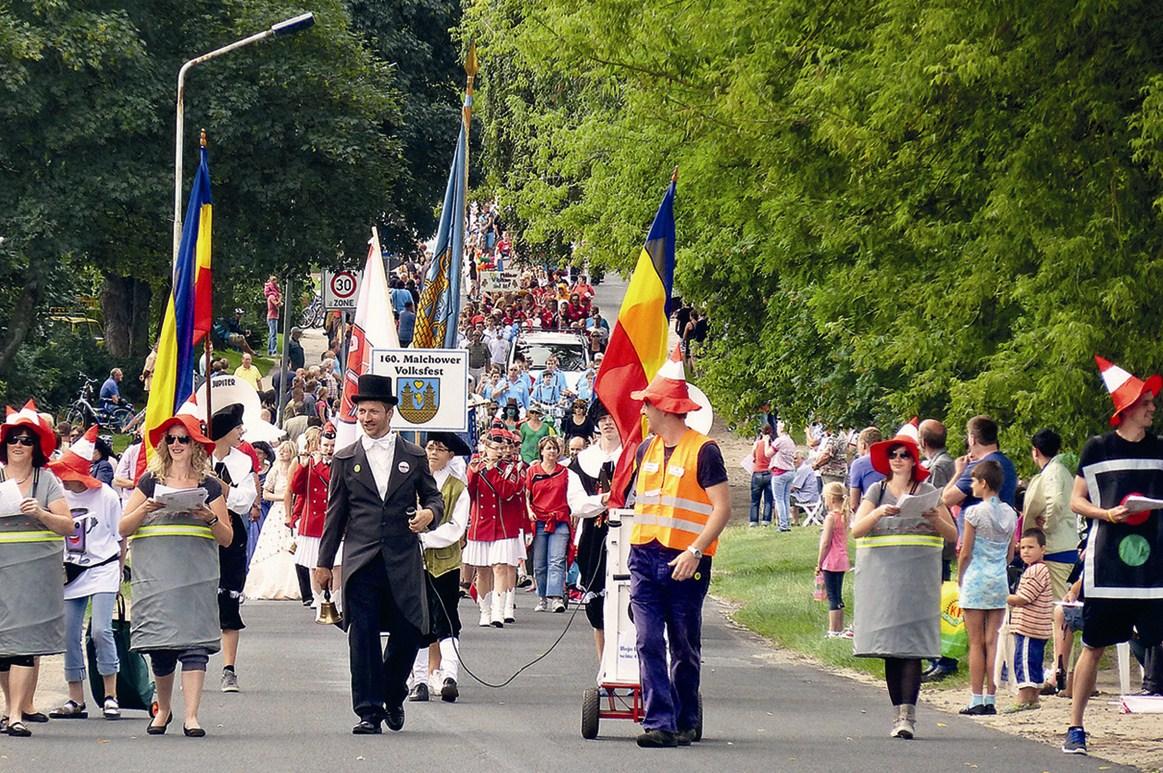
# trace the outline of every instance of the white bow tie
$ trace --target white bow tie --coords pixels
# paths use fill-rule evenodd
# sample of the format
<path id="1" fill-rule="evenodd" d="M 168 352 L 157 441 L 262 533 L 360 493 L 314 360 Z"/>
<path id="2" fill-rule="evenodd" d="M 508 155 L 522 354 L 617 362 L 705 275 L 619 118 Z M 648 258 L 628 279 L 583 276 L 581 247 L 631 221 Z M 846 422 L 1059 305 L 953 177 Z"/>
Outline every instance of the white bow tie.
<path id="1" fill-rule="evenodd" d="M 376 439 L 366 438 L 367 441 L 370 447 L 377 447 L 385 450 L 389 450 L 393 447 L 394 439 L 389 435 L 385 435 L 384 437 Z"/>

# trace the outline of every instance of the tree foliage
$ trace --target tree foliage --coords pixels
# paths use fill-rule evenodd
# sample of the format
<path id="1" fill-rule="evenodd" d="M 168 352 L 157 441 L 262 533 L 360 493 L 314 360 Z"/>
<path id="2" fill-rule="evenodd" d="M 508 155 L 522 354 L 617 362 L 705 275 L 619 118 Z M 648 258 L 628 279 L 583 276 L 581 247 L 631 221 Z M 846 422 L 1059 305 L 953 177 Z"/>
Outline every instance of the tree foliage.
<path id="1" fill-rule="evenodd" d="M 1010 449 L 1022 448 L 1038 427 L 1056 426 L 1073 445 L 1103 427 L 1109 406 L 1091 357 L 1097 351 L 1141 373 L 1163 364 L 1163 344 L 1159 343 L 1163 184 L 1163 7 L 1150 2 L 1040 0 L 969 5 L 949 0 L 854 0 L 850 2 L 707 0 L 546 0 L 533 6 L 513 0 L 479 0 L 466 10 L 464 33 L 481 43 L 487 163 L 501 199 L 516 208 L 526 242 L 574 241 L 583 257 L 629 268 L 673 165 L 681 167 L 676 210 L 679 243 L 677 281 L 682 293 L 710 310 L 712 325 L 703 381 L 720 413 L 739 419 L 768 397 L 796 422 L 814 415 L 832 423 L 896 425 L 913 414 L 946 417 L 954 433 L 977 412 L 995 415 Z"/>
<path id="2" fill-rule="evenodd" d="M 146 0 L 105 0 L 93 4 L 64 0 L 0 0 L 0 263 L 0 327 L 7 341 L 36 345 L 39 319 L 55 291 L 70 288 L 43 280 L 60 273 L 69 278 L 88 265 L 98 267 L 105 278 L 106 326 L 156 324 L 158 309 L 149 312 L 149 287 L 156 298 L 168 289 L 172 240 L 175 77 L 183 61 L 249 35 L 306 9 L 282 0 L 196 0 L 177 4 Z M 367 43 L 367 27 L 355 28 L 344 0 L 320 0 L 311 4 L 317 24 L 305 32 L 242 49 L 194 68 L 186 79 L 185 185 L 187 189 L 198 161 L 198 128 L 207 128 L 215 203 L 215 278 L 233 303 L 239 287 L 251 287 L 256 304 L 262 279 L 273 271 L 302 277 L 312 268 L 362 260 L 371 224 L 380 223 L 385 247 L 412 250 L 420 228 L 426 233 L 444 185 L 409 169 L 405 159 L 415 122 L 441 121 L 436 104 L 457 105 L 455 89 L 444 94 L 436 84 L 404 101 L 401 91 L 422 80 L 422 74 L 399 67 Z M 438 61 L 445 69 L 458 58 L 448 37 L 428 30 L 435 13 L 393 30 L 401 47 L 419 33 L 431 37 L 424 56 L 413 59 L 418 70 Z M 125 330 L 107 330 L 106 339 L 121 357 L 144 352 L 149 343 L 143 334 L 127 346 Z M 0 343 L 0 376 L 16 362 Z M 446 14 L 448 4 L 431 0 L 433 8 Z"/>

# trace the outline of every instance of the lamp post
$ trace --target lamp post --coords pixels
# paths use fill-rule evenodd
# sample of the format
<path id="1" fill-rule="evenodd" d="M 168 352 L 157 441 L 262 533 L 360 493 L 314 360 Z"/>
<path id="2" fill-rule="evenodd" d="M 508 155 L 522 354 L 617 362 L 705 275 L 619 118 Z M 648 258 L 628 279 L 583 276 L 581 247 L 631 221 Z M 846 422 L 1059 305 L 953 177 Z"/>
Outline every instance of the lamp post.
<path id="1" fill-rule="evenodd" d="M 173 264 L 176 265 L 180 248 L 182 225 L 182 183 L 183 161 L 184 103 L 185 78 L 190 69 L 205 62 L 237 49 L 269 38 L 293 34 L 311 27 L 315 21 L 313 13 L 308 12 L 277 23 L 264 31 L 236 41 L 230 44 L 185 62 L 179 71 L 178 77 L 176 109 L 175 168 L 174 219 L 172 256 Z"/>

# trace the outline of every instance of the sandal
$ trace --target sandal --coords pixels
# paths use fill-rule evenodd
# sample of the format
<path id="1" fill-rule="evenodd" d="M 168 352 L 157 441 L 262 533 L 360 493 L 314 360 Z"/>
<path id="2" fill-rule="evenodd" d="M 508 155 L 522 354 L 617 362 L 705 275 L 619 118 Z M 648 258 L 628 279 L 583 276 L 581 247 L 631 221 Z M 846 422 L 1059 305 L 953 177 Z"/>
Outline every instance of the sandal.
<path id="1" fill-rule="evenodd" d="M 10 722 L 6 731 L 9 736 L 14 737 L 29 737 L 33 734 L 26 727 L 23 722 L 18 721 L 16 722 Z"/>
<path id="2" fill-rule="evenodd" d="M 0 733 L 6 733 L 8 726 L 9 722 L 9 718 L 6 714 L 0 717 Z"/>
<path id="3" fill-rule="evenodd" d="M 52 719 L 84 719 L 89 716 L 84 703 L 79 703 L 74 700 L 70 699 L 61 706 L 50 711 L 49 716 Z"/>
<path id="4" fill-rule="evenodd" d="M 121 714 L 118 702 L 114 697 L 109 696 L 105 698 L 103 706 L 103 715 L 106 720 L 117 720 L 121 718 Z"/>

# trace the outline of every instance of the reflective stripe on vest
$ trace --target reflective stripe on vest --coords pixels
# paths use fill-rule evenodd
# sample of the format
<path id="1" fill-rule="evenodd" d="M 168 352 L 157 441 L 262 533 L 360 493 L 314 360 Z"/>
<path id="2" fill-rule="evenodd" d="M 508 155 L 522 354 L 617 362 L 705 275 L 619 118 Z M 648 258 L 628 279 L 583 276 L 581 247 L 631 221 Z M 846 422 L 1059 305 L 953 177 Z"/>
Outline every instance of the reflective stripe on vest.
<path id="1" fill-rule="evenodd" d="M 195 537 L 210 539 L 214 539 L 209 526 L 186 525 L 157 525 L 141 527 L 130 537 L 131 540 L 143 538 L 162 536 L 172 536 Z"/>
<path id="2" fill-rule="evenodd" d="M 944 549 L 944 538 L 934 535 L 922 535 L 911 534 L 907 535 L 886 535 L 863 537 L 856 540 L 857 549 L 868 548 L 891 547 L 926 547 Z"/>
<path id="3" fill-rule="evenodd" d="M 34 543 L 49 542 L 65 539 L 62 536 L 51 531 L 45 530 L 37 530 L 33 531 L 22 531 L 0 532 L 0 543 Z"/>
<path id="4" fill-rule="evenodd" d="M 697 469 L 699 452 L 710 439 L 694 430 L 687 430 L 672 451 L 669 459 L 665 459 L 665 448 L 661 438 L 655 437 L 647 448 L 638 471 L 633 527 L 630 540 L 631 544 L 641 545 L 656 541 L 668 548 L 682 550 L 692 546 L 705 527 L 713 510 L 713 506 L 706 492 L 698 483 Z M 705 555 L 713 555 L 717 546 L 717 540 L 703 550 Z"/>

